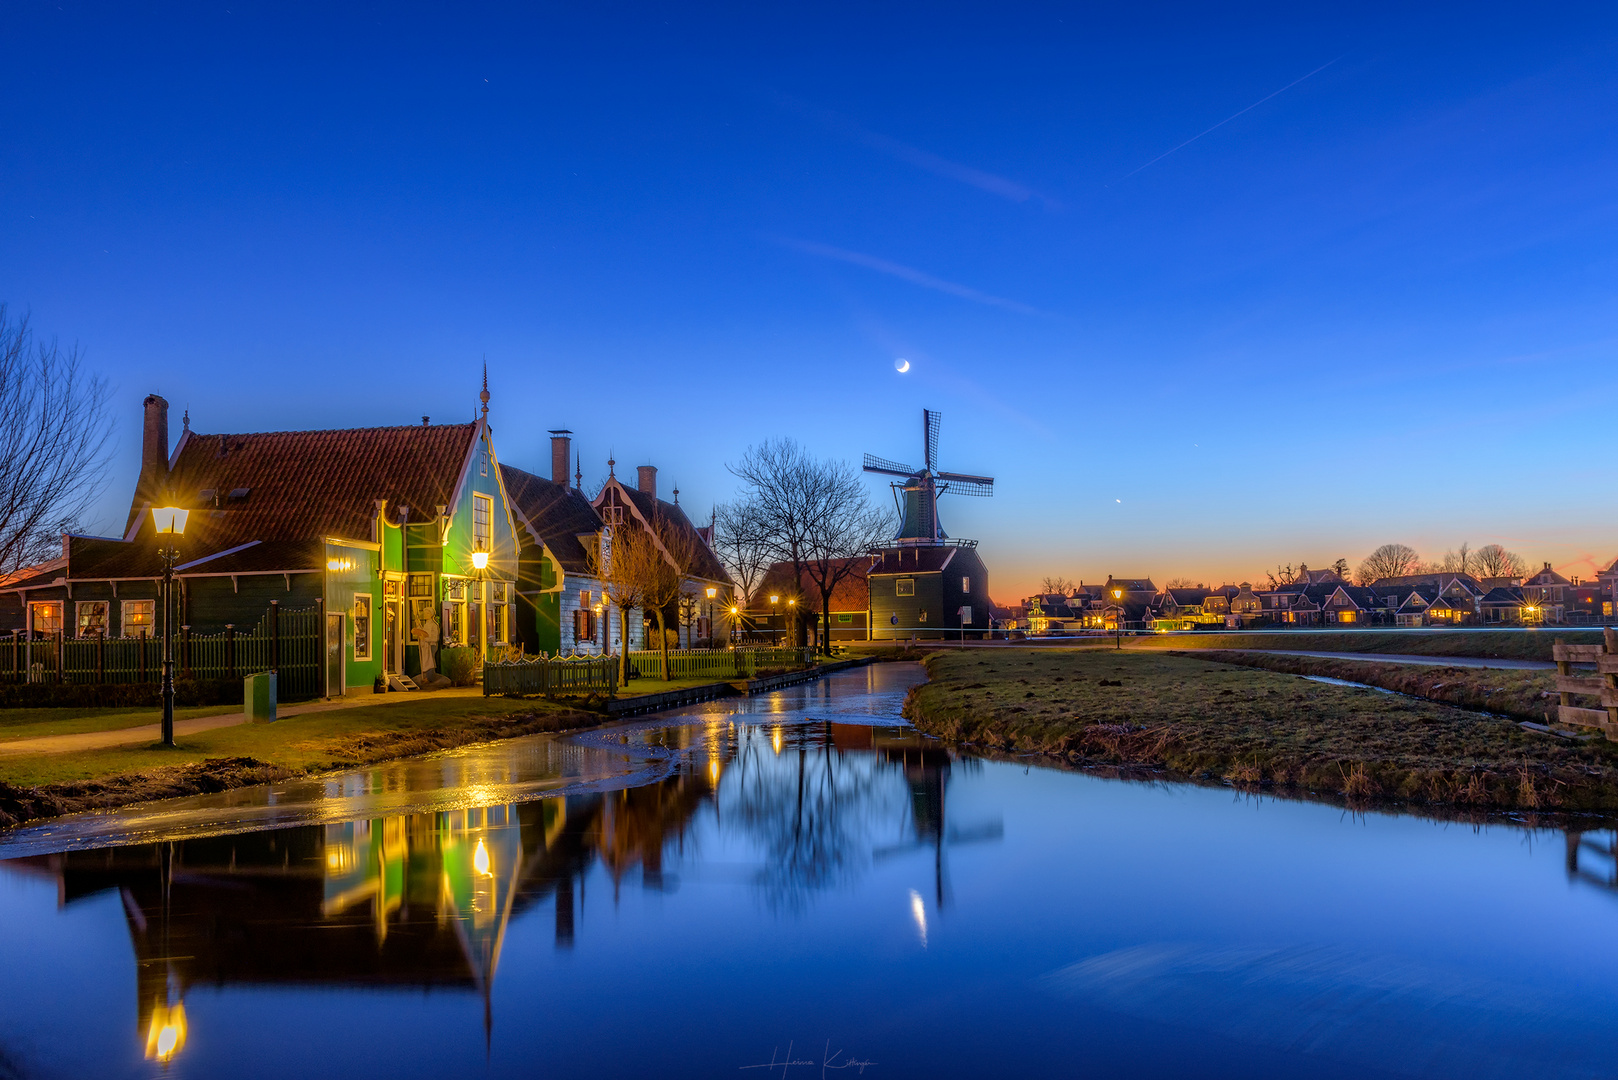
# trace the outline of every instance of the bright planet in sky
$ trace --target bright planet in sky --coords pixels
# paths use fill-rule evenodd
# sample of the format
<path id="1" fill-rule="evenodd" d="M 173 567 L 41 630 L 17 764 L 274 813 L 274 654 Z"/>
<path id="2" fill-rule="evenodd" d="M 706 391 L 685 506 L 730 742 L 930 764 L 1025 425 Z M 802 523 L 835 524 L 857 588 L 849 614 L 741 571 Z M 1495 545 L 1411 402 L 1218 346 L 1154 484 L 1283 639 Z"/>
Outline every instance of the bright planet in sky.
<path id="1" fill-rule="evenodd" d="M 902 373 L 908 372 L 910 368 L 910 362 L 906 359 L 901 358 L 895 361 L 894 366 L 897 372 Z"/>

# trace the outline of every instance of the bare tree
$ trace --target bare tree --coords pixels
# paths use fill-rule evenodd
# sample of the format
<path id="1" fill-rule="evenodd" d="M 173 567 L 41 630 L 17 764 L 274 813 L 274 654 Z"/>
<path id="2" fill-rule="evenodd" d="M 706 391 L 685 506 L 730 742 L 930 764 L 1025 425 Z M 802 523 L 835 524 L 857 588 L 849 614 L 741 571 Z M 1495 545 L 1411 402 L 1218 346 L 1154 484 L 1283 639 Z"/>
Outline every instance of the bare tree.
<path id="1" fill-rule="evenodd" d="M 1194 588 L 1198 585 L 1191 578 L 1185 577 L 1176 577 L 1170 579 L 1165 588 L 1175 589 L 1186 588 Z"/>
<path id="2" fill-rule="evenodd" d="M 641 596 L 645 609 L 652 614 L 658 626 L 662 679 L 667 682 L 671 678 L 668 640 L 667 613 L 684 595 L 685 585 L 696 559 L 696 547 L 691 533 L 666 517 L 658 515 L 653 517 L 647 530 L 631 530 L 648 540 L 653 550 L 645 560 Z"/>
<path id="3" fill-rule="evenodd" d="M 818 593 L 821 624 L 819 647 L 822 654 L 830 654 L 831 626 L 831 597 L 838 584 L 856 574 L 860 560 L 893 533 L 892 517 L 871 503 L 855 467 L 844 461 L 829 460 L 813 463 L 812 504 L 804 551 L 806 573 Z"/>
<path id="4" fill-rule="evenodd" d="M 1468 543 L 1463 542 L 1457 550 L 1446 551 L 1442 561 L 1438 566 L 1437 572 L 1470 574 L 1474 570 L 1477 556 L 1472 552 Z"/>
<path id="5" fill-rule="evenodd" d="M 1377 580 L 1411 575 L 1420 571 L 1421 559 L 1415 550 L 1404 544 L 1391 543 L 1380 546 L 1361 562 L 1355 574 L 1360 585 L 1368 585 Z"/>
<path id="6" fill-rule="evenodd" d="M 1472 565 L 1477 578 L 1522 578 L 1526 573 L 1526 562 L 1521 556 L 1496 543 L 1483 546 L 1472 555 Z"/>
<path id="7" fill-rule="evenodd" d="M 765 442 L 748 449 L 739 463 L 728 469 L 746 485 L 746 501 L 756 509 L 765 550 L 773 560 L 790 563 L 793 586 L 802 581 L 804 566 L 808 559 L 813 515 L 817 512 L 814 491 L 815 460 L 795 440 L 784 438 Z M 803 645 L 802 623 L 794 617 L 793 637 L 795 645 Z"/>
<path id="8" fill-rule="evenodd" d="M 1278 565 L 1275 571 L 1267 572 L 1266 576 L 1268 577 L 1272 589 L 1278 587 L 1295 583 L 1300 578 L 1300 571 L 1294 569 L 1290 563 L 1283 566 Z"/>
<path id="9" fill-rule="evenodd" d="M 741 608 L 749 606 L 769 564 L 771 556 L 762 509 L 754 499 L 741 499 L 715 507 L 715 550 L 741 592 Z"/>
<path id="10" fill-rule="evenodd" d="M 1053 594 L 1068 595 L 1074 587 L 1074 583 L 1062 576 L 1047 576 L 1041 579 L 1041 589 L 1043 594 L 1049 595 Z"/>
<path id="11" fill-rule="evenodd" d="M 621 685 L 627 686 L 629 681 L 629 616 L 632 609 L 645 607 L 648 580 L 663 557 L 645 531 L 636 527 L 609 528 L 602 531 L 601 540 L 587 551 L 590 575 L 601 581 L 606 598 L 618 608 L 621 633 L 619 675 Z"/>
<path id="12" fill-rule="evenodd" d="M 1350 565 L 1347 559 L 1339 557 L 1329 568 L 1341 579 L 1346 582 L 1350 576 Z"/>
<path id="13" fill-rule="evenodd" d="M 108 437 L 105 381 L 82 372 L 78 349 L 63 349 L 54 341 L 36 341 L 26 316 L 12 321 L 4 304 L 0 304 L 0 575 L 42 560 L 60 551 L 60 534 L 70 531 L 98 493 Z"/>

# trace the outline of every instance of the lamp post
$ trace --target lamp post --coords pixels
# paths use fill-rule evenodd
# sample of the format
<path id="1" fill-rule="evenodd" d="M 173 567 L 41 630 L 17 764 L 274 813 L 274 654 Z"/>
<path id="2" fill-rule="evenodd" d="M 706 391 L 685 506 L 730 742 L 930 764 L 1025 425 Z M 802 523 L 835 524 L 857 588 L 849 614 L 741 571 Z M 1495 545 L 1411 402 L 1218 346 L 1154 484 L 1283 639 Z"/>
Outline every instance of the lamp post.
<path id="1" fill-rule="evenodd" d="M 770 595 L 769 600 L 772 611 L 772 626 L 776 624 L 776 620 L 779 616 L 779 605 L 780 599 L 779 595 Z M 777 630 L 776 643 L 779 644 L 779 632 Z"/>
<path id="2" fill-rule="evenodd" d="M 1117 612 L 1115 616 L 1115 648 L 1121 651 L 1121 627 L 1123 619 L 1123 610 L 1122 605 L 1123 589 L 1115 587 L 1111 590 Z"/>
<path id="3" fill-rule="evenodd" d="M 160 545 L 159 552 L 163 564 L 162 593 L 163 618 L 162 622 L 163 654 L 160 692 L 162 701 L 161 742 L 164 747 L 175 747 L 173 726 L 174 696 L 173 617 L 172 613 L 173 601 L 174 567 L 178 556 L 178 540 L 184 533 L 189 510 L 173 507 L 155 507 L 151 511 Z"/>
<path id="4" fill-rule="evenodd" d="M 486 661 L 488 653 L 488 629 L 489 621 L 486 573 L 489 561 L 489 553 L 484 551 L 474 551 L 470 557 L 477 583 L 478 615 L 480 624 L 478 628 L 479 654 L 480 663 Z"/>
<path id="5" fill-rule="evenodd" d="M 715 617 L 714 602 L 717 596 L 717 587 L 710 586 L 706 588 L 708 629 L 708 636 L 709 646 L 712 647 L 714 635 Z"/>

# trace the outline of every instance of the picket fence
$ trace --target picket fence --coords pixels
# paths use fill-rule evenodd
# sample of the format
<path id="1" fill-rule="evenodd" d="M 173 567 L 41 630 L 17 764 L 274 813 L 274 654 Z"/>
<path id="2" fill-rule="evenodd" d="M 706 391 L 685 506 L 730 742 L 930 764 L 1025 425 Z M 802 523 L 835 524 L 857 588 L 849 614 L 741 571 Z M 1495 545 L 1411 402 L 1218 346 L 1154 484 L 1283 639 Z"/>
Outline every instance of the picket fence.
<path id="1" fill-rule="evenodd" d="M 176 629 L 174 645 L 176 679 L 231 680 L 258 672 L 277 670 L 278 696 L 285 700 L 320 695 L 323 613 L 320 607 L 283 611 L 275 603 L 252 630 L 243 632 L 228 628 L 221 634 L 197 635 L 184 626 Z M 114 684 L 161 681 L 162 643 L 158 637 L 112 638 L 68 638 L 61 633 L 32 640 L 15 631 L 8 641 L 0 637 L 0 681 L 20 683 Z"/>
<path id="2" fill-rule="evenodd" d="M 609 697 L 615 693 L 619 663 L 615 657 L 575 657 L 550 659 L 544 658 L 485 663 L 483 670 L 483 692 L 485 696 L 500 694 L 553 696 L 560 694 L 600 693 Z"/>
<path id="3" fill-rule="evenodd" d="M 721 679 L 751 678 L 760 669 L 803 666 L 813 662 L 814 650 L 810 648 L 740 648 L 720 649 L 669 650 L 670 676 L 675 679 L 706 677 Z M 642 677 L 662 678 L 661 653 L 656 650 L 630 651 L 629 656 L 637 674 Z"/>

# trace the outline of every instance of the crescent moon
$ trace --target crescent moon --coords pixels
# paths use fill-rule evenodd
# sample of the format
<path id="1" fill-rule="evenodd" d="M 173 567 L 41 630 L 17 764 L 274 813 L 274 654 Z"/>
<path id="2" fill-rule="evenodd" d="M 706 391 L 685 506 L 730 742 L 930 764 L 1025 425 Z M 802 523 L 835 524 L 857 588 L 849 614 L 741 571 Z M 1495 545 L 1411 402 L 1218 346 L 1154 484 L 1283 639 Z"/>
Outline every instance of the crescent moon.
<path id="1" fill-rule="evenodd" d="M 910 362 L 906 359 L 900 359 L 895 362 L 895 370 L 900 373 L 907 373 L 910 369 Z"/>

